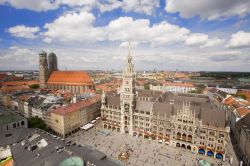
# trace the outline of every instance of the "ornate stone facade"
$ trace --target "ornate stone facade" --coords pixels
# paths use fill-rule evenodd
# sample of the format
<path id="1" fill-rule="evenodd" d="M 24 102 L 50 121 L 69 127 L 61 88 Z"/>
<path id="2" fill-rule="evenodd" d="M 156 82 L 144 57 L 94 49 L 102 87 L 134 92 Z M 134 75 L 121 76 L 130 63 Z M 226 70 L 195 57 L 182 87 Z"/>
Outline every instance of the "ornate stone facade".
<path id="1" fill-rule="evenodd" d="M 147 139 L 155 140 L 162 143 L 172 146 L 188 149 L 193 152 L 221 159 L 225 159 L 226 150 L 225 149 L 229 135 L 229 127 L 227 126 L 226 115 L 225 111 L 221 110 L 215 106 L 213 102 L 209 97 L 204 95 L 176 93 L 167 92 L 167 93 L 151 91 L 135 91 L 135 73 L 130 50 L 129 53 L 126 66 L 123 72 L 123 84 L 120 94 L 111 92 L 102 94 L 102 100 L 101 113 L 103 121 L 103 127 L 112 130 L 116 130 L 117 132 L 126 133 L 132 136 Z"/>

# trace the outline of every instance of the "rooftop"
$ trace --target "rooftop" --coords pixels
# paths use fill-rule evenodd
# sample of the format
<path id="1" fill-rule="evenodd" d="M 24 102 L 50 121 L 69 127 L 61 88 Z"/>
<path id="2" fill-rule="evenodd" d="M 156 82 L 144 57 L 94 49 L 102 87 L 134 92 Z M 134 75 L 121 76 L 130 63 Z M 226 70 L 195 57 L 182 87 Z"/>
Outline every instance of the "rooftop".
<path id="1" fill-rule="evenodd" d="M 21 121 L 19 120 L 25 119 L 25 118 L 18 114 L 14 112 L 8 110 L 4 107 L 0 106 L 0 125 L 8 124 L 16 121 Z"/>
<path id="2" fill-rule="evenodd" d="M 237 108 L 236 110 L 240 117 L 242 117 L 249 113 L 250 113 L 250 109 L 245 107 L 241 108 Z"/>
<path id="3" fill-rule="evenodd" d="M 71 112 L 73 112 L 82 108 L 87 107 L 99 101 L 100 101 L 100 95 L 97 95 L 89 99 L 80 101 L 80 102 L 68 104 L 67 106 L 61 107 L 58 108 L 52 111 L 52 113 L 53 113 L 61 115 L 65 115 Z"/>
<path id="4" fill-rule="evenodd" d="M 36 166 L 44 165 L 49 166 L 61 165 L 63 166 L 68 163 L 75 163 L 72 165 L 81 165 L 81 161 L 90 162 L 97 166 L 113 166 L 117 165 L 109 159 L 108 159 L 106 155 L 94 149 L 92 149 L 86 146 L 82 146 L 74 145 L 66 146 L 66 142 L 62 140 L 61 141 L 59 137 L 55 137 L 49 133 L 38 129 L 26 129 L 28 133 L 25 137 L 22 138 L 23 141 L 18 140 L 18 143 L 11 147 L 11 150 L 14 161 L 17 166 L 29 165 Z M 38 145 L 32 150 L 27 150 L 33 145 Z M 62 149 L 59 151 L 55 149 Z"/>
<path id="5" fill-rule="evenodd" d="M 50 76 L 48 81 L 47 84 L 51 85 L 55 84 L 66 85 L 93 85 L 93 82 L 90 77 L 86 72 L 82 71 L 53 71 Z"/>

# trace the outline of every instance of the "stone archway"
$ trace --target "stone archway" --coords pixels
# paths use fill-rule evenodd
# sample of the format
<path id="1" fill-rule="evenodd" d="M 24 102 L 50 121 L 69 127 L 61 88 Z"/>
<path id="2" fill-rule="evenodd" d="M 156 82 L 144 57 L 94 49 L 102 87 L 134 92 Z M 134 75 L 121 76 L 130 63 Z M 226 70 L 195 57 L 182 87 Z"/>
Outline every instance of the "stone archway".
<path id="1" fill-rule="evenodd" d="M 182 135 L 182 140 L 186 140 L 186 134 L 184 132 Z"/>
<path id="2" fill-rule="evenodd" d="M 191 146 L 189 145 L 188 144 L 187 149 L 191 151 Z"/>
<path id="3" fill-rule="evenodd" d="M 190 143 L 192 140 L 192 135 L 188 135 L 188 137 L 187 138 Z"/>
<path id="4" fill-rule="evenodd" d="M 221 153 L 217 153 L 216 156 L 217 159 L 223 159 L 223 155 Z"/>
<path id="5" fill-rule="evenodd" d="M 107 128 L 108 127 L 107 124 L 104 124 L 104 128 Z"/>
<path id="6" fill-rule="evenodd" d="M 181 139 L 181 133 L 178 132 L 177 135 L 176 139 L 179 140 Z"/>
<path id="7" fill-rule="evenodd" d="M 205 155 L 205 150 L 202 148 L 201 147 L 198 151 L 199 154 Z"/>
<path id="8" fill-rule="evenodd" d="M 180 147 L 180 143 L 176 143 L 176 147 Z"/>
<path id="9" fill-rule="evenodd" d="M 144 139 L 149 139 L 149 136 L 148 135 L 144 135 Z"/>
<path id="10" fill-rule="evenodd" d="M 112 127 L 112 130 L 116 130 L 116 128 L 114 127 Z"/>
<path id="11" fill-rule="evenodd" d="M 109 129 L 113 128 L 109 125 L 108 128 Z"/>
<path id="12" fill-rule="evenodd" d="M 137 134 L 135 131 L 133 134 L 134 137 L 138 135 Z"/>
<path id="13" fill-rule="evenodd" d="M 182 144 L 181 147 L 182 148 L 186 149 L 186 145 L 184 144 Z"/>
<path id="14" fill-rule="evenodd" d="M 117 128 L 117 132 L 120 132 L 120 128 Z"/>
<path id="15" fill-rule="evenodd" d="M 207 151 L 207 156 L 213 157 L 214 156 L 214 152 L 212 151 Z"/>

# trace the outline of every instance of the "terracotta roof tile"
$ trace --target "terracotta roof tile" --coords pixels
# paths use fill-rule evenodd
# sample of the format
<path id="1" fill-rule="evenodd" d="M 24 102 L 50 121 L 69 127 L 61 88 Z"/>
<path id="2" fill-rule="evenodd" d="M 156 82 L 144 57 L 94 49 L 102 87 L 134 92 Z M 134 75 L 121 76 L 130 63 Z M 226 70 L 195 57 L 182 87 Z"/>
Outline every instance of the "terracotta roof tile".
<path id="1" fill-rule="evenodd" d="M 236 110 L 237 112 L 240 116 L 241 117 L 245 116 L 246 114 L 250 113 L 250 109 L 243 107 L 245 108 L 237 108 Z"/>
<path id="2" fill-rule="evenodd" d="M 100 95 L 97 95 L 95 96 L 90 99 L 81 101 L 76 103 L 72 103 L 66 106 L 62 107 L 60 107 L 52 111 L 53 113 L 58 114 L 63 116 L 64 115 L 68 114 L 68 113 L 76 111 L 80 109 L 81 108 L 87 107 L 99 101 L 100 101 L 101 97 Z"/>
<path id="3" fill-rule="evenodd" d="M 35 80 L 32 80 L 28 81 L 15 81 L 5 82 L 1 82 L 0 84 L 4 86 L 15 86 L 24 85 L 28 85 L 39 84 L 39 82 Z"/>
<path id="4" fill-rule="evenodd" d="M 64 85 L 93 85 L 93 82 L 88 74 L 82 71 L 53 71 L 49 78 L 49 79 L 47 83 L 49 85 L 57 84 Z"/>

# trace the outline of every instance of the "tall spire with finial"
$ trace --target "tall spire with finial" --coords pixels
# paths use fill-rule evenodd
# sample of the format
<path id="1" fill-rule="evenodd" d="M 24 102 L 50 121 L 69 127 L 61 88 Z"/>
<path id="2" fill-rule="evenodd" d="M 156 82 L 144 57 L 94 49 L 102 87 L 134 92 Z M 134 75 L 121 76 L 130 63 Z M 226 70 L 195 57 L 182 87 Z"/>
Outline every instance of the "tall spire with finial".
<path id="1" fill-rule="evenodd" d="M 133 58 L 132 59 L 131 46 L 130 40 L 128 43 L 128 53 L 127 62 L 124 72 L 124 74 L 130 75 L 134 75 L 135 74 L 134 71 L 134 66 L 132 62 Z"/>

